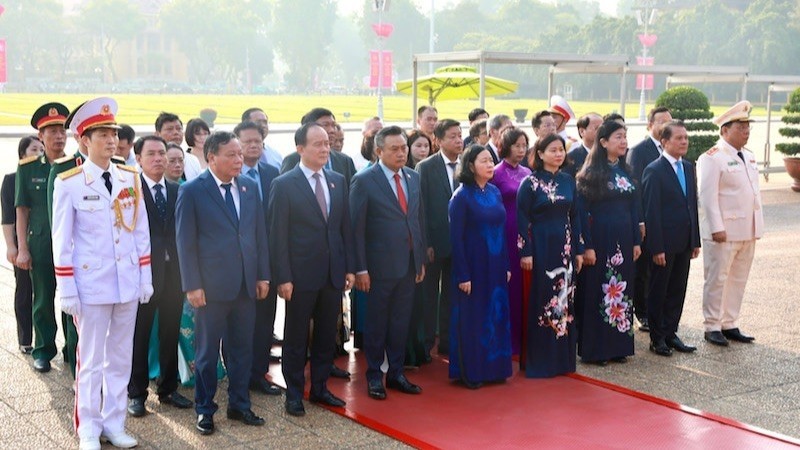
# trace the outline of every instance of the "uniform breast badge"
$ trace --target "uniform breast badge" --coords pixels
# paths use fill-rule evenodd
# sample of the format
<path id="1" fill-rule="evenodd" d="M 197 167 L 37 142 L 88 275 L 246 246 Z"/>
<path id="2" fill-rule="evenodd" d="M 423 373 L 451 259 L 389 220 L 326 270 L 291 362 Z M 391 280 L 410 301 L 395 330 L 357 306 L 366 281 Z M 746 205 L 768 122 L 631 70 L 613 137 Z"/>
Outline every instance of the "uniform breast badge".
<path id="1" fill-rule="evenodd" d="M 138 182 L 134 182 L 134 186 L 123 189 L 115 199 L 113 203 L 113 208 L 115 212 L 115 226 L 119 228 L 123 228 L 129 232 L 133 232 L 138 216 L 139 209 L 140 190 Z M 125 223 L 123 215 L 123 210 L 133 208 L 133 217 L 130 224 Z"/>

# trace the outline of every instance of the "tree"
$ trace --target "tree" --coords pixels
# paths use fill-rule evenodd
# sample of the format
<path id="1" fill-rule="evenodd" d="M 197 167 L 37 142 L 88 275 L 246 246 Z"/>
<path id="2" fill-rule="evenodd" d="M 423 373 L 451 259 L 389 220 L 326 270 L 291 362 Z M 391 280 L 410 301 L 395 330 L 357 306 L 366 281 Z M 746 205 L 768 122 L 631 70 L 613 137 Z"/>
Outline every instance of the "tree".
<path id="1" fill-rule="evenodd" d="M 105 60 L 106 73 L 110 74 L 112 83 L 117 81 L 117 75 L 113 63 L 113 53 L 119 43 L 133 39 L 140 33 L 145 25 L 145 19 L 138 7 L 126 0 L 89 0 L 82 9 L 79 22 L 85 33 L 94 36 L 99 36 Z"/>
<path id="2" fill-rule="evenodd" d="M 683 120 L 689 135 L 689 148 L 685 158 L 693 162 L 704 152 L 713 146 L 717 140 L 717 136 L 713 133 L 719 128 L 709 120 L 713 117 L 708 99 L 705 94 L 698 89 L 688 86 L 678 86 L 669 89 L 661 94 L 656 101 L 656 107 L 663 106 L 669 108 L 673 118 L 677 120 Z"/>
<path id="3" fill-rule="evenodd" d="M 62 9 L 61 3 L 54 0 L 4 0 L 5 11 L 0 21 L 0 36 L 6 37 L 7 49 L 8 80 L 22 81 L 33 76 L 41 77 L 54 76 L 58 74 L 59 47 L 62 43 L 60 39 L 53 39 L 45 35 L 41 30 L 61 30 L 64 25 L 64 19 L 61 13 Z"/>
<path id="4" fill-rule="evenodd" d="M 336 16 L 336 6 L 334 0 L 277 0 L 275 11 L 276 20 L 270 32 L 282 60 L 289 68 L 286 78 L 287 85 L 295 89 L 306 90 L 315 86 L 317 79 L 318 69 L 324 65 L 329 54 L 329 49 L 332 39 L 332 26 Z"/>

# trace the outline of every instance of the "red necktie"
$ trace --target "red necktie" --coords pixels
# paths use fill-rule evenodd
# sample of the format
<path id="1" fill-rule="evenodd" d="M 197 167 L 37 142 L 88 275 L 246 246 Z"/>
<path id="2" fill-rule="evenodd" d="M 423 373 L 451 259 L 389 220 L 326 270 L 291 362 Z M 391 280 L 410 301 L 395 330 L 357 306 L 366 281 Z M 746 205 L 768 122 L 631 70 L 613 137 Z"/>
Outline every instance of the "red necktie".
<path id="1" fill-rule="evenodd" d="M 407 202 L 406 197 L 401 185 L 400 180 L 400 175 L 396 173 L 394 176 L 397 192 L 398 199 L 400 207 L 404 214 L 407 214 Z"/>

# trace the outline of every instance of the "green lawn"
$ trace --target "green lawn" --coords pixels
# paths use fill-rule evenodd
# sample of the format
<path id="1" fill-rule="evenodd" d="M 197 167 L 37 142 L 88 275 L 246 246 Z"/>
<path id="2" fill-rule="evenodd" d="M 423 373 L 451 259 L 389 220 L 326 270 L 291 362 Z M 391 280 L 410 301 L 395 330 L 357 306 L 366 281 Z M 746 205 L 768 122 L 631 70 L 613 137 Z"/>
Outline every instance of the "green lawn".
<path id="1" fill-rule="evenodd" d="M 112 96 L 118 101 L 120 107 L 119 122 L 140 125 L 152 124 L 160 111 L 167 111 L 178 114 L 185 122 L 194 117 L 199 117 L 199 111 L 204 108 L 214 108 L 218 111 L 217 124 L 238 124 L 242 110 L 255 106 L 264 108 L 273 123 L 298 123 L 302 115 L 313 107 L 321 106 L 332 110 L 340 123 L 360 123 L 376 114 L 377 98 L 369 96 L 271 96 L 243 95 L 158 95 L 121 94 Z M 46 102 L 59 101 L 71 108 L 86 100 L 98 96 L 93 94 L 0 94 L 0 125 L 27 125 L 34 110 Z M 505 113 L 513 116 L 513 109 L 528 109 L 527 119 L 530 120 L 533 113 L 548 106 L 545 99 L 486 99 L 486 109 L 491 113 Z M 410 120 L 412 100 L 410 96 L 385 96 L 384 101 L 384 117 L 387 122 L 402 122 Z M 441 118 L 449 117 L 465 121 L 468 112 L 479 105 L 478 100 L 441 101 L 436 105 Z M 592 102 L 572 101 L 571 105 L 578 116 L 593 111 L 603 114 L 619 109 L 619 102 Z M 626 116 L 633 118 L 638 117 L 638 98 L 626 102 Z M 711 108 L 716 113 L 720 113 L 730 106 L 722 105 Z M 765 108 L 755 108 L 755 115 L 766 115 Z M 424 104 L 424 100 L 419 100 L 419 105 Z M 344 118 L 347 111 L 349 118 Z"/>

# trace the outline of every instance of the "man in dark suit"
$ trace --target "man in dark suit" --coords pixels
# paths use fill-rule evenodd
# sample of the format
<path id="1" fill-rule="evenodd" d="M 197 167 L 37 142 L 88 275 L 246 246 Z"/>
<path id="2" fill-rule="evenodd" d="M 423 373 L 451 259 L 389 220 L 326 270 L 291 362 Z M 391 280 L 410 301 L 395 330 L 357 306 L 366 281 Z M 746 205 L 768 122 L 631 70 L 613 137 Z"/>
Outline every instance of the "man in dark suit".
<path id="1" fill-rule="evenodd" d="M 424 262 L 426 253 L 421 222 L 422 214 L 419 174 L 404 168 L 407 160 L 408 148 L 405 133 L 398 125 L 381 129 L 374 138 L 378 163 L 356 175 L 353 180 L 350 202 L 356 252 L 356 288 L 369 294 L 369 302 L 366 313 L 364 344 L 368 368 L 366 373 L 369 397 L 380 399 L 386 398 L 381 367 L 385 354 L 388 360 L 387 387 L 411 394 L 421 394 L 421 388 L 409 382 L 403 371 L 406 343 L 413 302 L 415 283 L 421 282 L 425 276 Z"/>
<path id="2" fill-rule="evenodd" d="M 335 117 L 330 110 L 323 108 L 314 108 L 301 118 L 301 125 L 312 123 L 316 124 L 323 128 L 327 133 L 330 141 L 335 136 L 336 130 L 336 122 Z M 344 176 L 348 186 L 352 177 L 356 172 L 354 163 L 352 158 L 341 152 L 331 152 L 328 161 L 325 165 L 325 170 L 332 170 Z M 294 168 L 301 159 L 299 153 L 296 152 L 285 157 L 281 166 L 280 174 L 282 174 Z"/>
<path id="3" fill-rule="evenodd" d="M 644 202 L 644 215 L 648 238 L 647 243 L 651 258 L 651 276 L 647 307 L 651 341 L 650 350 L 661 356 L 670 356 L 673 350 L 688 353 L 695 351 L 696 347 L 686 345 L 676 334 L 682 313 L 691 259 L 696 258 L 700 250 L 700 238 L 698 217 L 697 182 L 694 166 L 683 159 L 688 149 L 688 134 L 682 122 L 674 121 L 664 125 L 661 135 L 661 143 L 664 149 L 662 156 L 647 166 L 643 172 Z"/>
<path id="4" fill-rule="evenodd" d="M 451 248 L 448 213 L 449 202 L 453 192 L 458 185 L 456 174 L 459 156 L 463 150 L 460 123 L 452 119 L 444 119 L 436 123 L 434 135 L 440 150 L 419 163 L 416 168 L 420 178 L 427 250 L 427 275 L 424 281 L 425 302 L 424 319 L 426 349 L 429 353 L 435 344 L 438 317 L 439 342 L 438 353 L 446 356 L 449 352 L 449 331 L 451 275 Z"/>
<path id="5" fill-rule="evenodd" d="M 195 362 L 195 408 L 198 415 L 196 428 L 204 435 L 214 433 L 213 414 L 218 410 L 214 398 L 216 391 L 220 340 L 226 336 L 226 364 L 229 378 L 227 418 L 251 425 L 263 425 L 265 420 L 252 413 L 248 389 L 252 359 L 252 342 L 255 323 L 255 299 L 263 300 L 268 295 L 270 280 L 269 254 L 263 208 L 256 183 L 248 177 L 240 176 L 242 164 L 242 147 L 234 134 L 220 131 L 209 135 L 203 149 L 209 167 L 195 179 L 180 186 L 176 208 L 177 242 L 183 288 L 191 305 L 196 309 L 195 324 L 196 357 Z"/>
<path id="6" fill-rule="evenodd" d="M 578 133 L 581 140 L 573 145 L 567 155 L 568 165 L 564 168 L 564 172 L 570 174 L 573 178 L 581 170 L 588 155 L 589 151 L 593 148 L 596 138 L 597 130 L 602 123 L 602 117 L 596 113 L 588 113 L 580 118 L 577 122 Z"/>
<path id="7" fill-rule="evenodd" d="M 661 156 L 662 152 L 660 140 L 662 126 L 672 120 L 669 109 L 665 107 L 656 107 L 649 112 L 647 129 L 650 133 L 645 139 L 628 151 L 626 161 L 631 168 L 634 181 L 638 186 L 642 187 L 642 175 L 646 167 Z M 651 261 L 647 243 L 647 232 L 643 217 L 640 217 L 640 228 L 643 240 L 642 249 L 642 254 L 636 263 L 636 274 L 633 300 L 634 304 L 634 312 L 640 324 L 640 330 L 649 331 L 647 306 Z"/>
<path id="8" fill-rule="evenodd" d="M 498 164 L 501 159 L 499 155 L 503 132 L 508 128 L 513 127 L 513 122 L 509 116 L 502 114 L 491 116 L 487 124 L 487 128 L 489 136 L 489 142 L 485 145 L 490 151 L 494 164 Z"/>
<path id="9" fill-rule="evenodd" d="M 146 414 L 145 403 L 148 394 L 149 376 L 148 353 L 154 317 L 158 311 L 159 364 L 160 368 L 157 391 L 160 402 L 184 409 L 192 406 L 192 402 L 178 392 L 178 366 L 177 349 L 183 301 L 175 231 L 175 207 L 178 194 L 178 185 L 164 179 L 166 165 L 166 142 L 158 136 L 146 136 L 135 143 L 134 150 L 137 162 L 141 168 L 141 186 L 148 218 L 151 244 L 151 264 L 154 293 L 149 303 L 139 305 L 136 318 L 131 376 L 128 385 L 128 412 L 131 416 L 140 417 Z"/>
<path id="10" fill-rule="evenodd" d="M 256 303 L 256 317 L 253 335 L 253 361 L 250 378 L 250 389 L 269 395 L 280 395 L 281 389 L 264 379 L 269 369 L 270 353 L 273 341 L 277 299 L 277 289 L 271 289 L 265 301 Z M 246 121 L 236 126 L 233 131 L 242 145 L 243 162 L 241 175 L 250 177 L 258 186 L 258 191 L 265 215 L 264 220 L 267 225 L 267 235 L 269 235 L 269 220 L 267 214 L 269 207 L 269 200 L 272 182 L 279 174 L 276 168 L 260 160 L 263 154 L 264 140 L 266 136 L 261 125 L 255 122 Z"/>
<path id="11" fill-rule="evenodd" d="M 334 359 L 337 320 L 341 313 L 342 291 L 352 287 L 354 260 L 348 201 L 348 187 L 342 175 L 324 168 L 330 154 L 328 135 L 322 127 L 310 122 L 300 127 L 295 134 L 295 142 L 301 159 L 297 166 L 274 180 L 269 199 L 270 240 L 274 281 L 280 296 L 286 300 L 285 332 L 282 350 L 282 371 L 287 384 L 285 409 L 289 415 L 300 416 L 306 414 L 302 401 L 305 382 L 304 369 L 306 364 L 310 323 L 313 318 L 314 325 L 310 351 L 311 381 L 310 401 L 337 407 L 345 406 L 345 402 L 333 395 L 326 385 Z"/>

